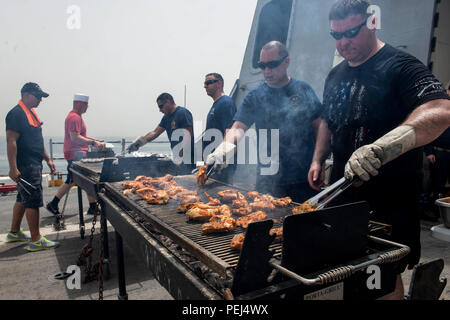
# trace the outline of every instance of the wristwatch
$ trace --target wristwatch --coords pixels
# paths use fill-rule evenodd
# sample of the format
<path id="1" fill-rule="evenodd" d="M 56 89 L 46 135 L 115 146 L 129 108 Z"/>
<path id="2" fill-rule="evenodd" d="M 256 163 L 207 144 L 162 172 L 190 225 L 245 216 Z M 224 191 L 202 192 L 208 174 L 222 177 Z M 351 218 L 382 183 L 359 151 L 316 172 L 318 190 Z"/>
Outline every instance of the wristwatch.
<path id="1" fill-rule="evenodd" d="M 95 144 L 95 140 L 92 140 L 91 145 L 94 146 Z"/>

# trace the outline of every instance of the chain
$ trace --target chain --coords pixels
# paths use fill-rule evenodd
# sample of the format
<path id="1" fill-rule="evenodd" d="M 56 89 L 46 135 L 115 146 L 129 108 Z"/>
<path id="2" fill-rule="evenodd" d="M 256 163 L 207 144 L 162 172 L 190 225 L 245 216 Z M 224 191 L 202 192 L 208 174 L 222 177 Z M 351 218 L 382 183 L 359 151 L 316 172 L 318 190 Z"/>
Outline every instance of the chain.
<path id="1" fill-rule="evenodd" d="M 65 202 L 64 200 L 63 208 L 61 212 L 55 216 L 55 222 L 53 225 L 55 231 L 66 230 L 64 213 L 68 199 L 70 192 L 71 189 L 69 189 L 65 197 Z"/>
<path id="2" fill-rule="evenodd" d="M 95 225 L 96 225 L 98 205 L 96 203 L 96 209 L 94 212 L 94 216 L 92 222 L 91 233 L 89 238 L 89 242 L 82 249 L 82 251 L 78 259 L 77 266 L 85 266 L 85 276 L 84 283 L 90 282 L 96 278 L 97 271 L 95 269 L 92 265 L 92 254 L 93 250 L 92 246 L 95 229 Z"/>

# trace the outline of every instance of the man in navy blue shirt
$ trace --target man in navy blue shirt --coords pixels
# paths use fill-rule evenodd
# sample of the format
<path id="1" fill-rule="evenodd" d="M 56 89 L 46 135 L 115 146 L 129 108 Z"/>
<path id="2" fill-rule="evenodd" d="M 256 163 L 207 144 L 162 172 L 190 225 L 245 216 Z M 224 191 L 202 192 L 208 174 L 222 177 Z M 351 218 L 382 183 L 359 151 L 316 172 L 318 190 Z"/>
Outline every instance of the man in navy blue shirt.
<path id="1" fill-rule="evenodd" d="M 262 47 L 258 65 L 264 76 L 265 82 L 247 94 L 241 106 L 234 117 L 234 123 L 231 129 L 227 133 L 223 143 L 207 158 L 206 163 L 215 165 L 218 169 L 228 165 L 222 160 L 230 157 L 236 151 L 236 145 L 250 127 L 255 124 L 258 141 L 258 163 L 256 185 L 257 191 L 269 193 L 279 197 L 290 196 L 295 202 L 303 202 L 316 192 L 308 185 L 307 176 L 314 149 L 314 139 L 322 110 L 322 106 L 310 85 L 302 81 L 288 77 L 287 70 L 290 60 L 286 46 L 278 41 L 271 41 Z M 270 154 L 271 160 L 266 160 Z M 240 156 L 238 151 L 238 161 Z"/>
<path id="2" fill-rule="evenodd" d="M 128 148 L 128 152 L 136 151 L 145 144 L 152 141 L 161 135 L 166 130 L 170 142 L 175 164 L 180 164 L 180 173 L 190 173 L 194 164 L 194 147 L 193 120 L 191 112 L 185 108 L 180 106 L 177 106 L 172 96 L 168 93 L 163 93 L 157 97 L 157 104 L 160 111 L 164 115 L 158 126 L 152 131 L 143 136 L 138 137 Z"/>
<path id="3" fill-rule="evenodd" d="M 219 133 L 219 132 L 212 132 L 211 130 L 216 130 L 220 131 L 221 138 L 220 143 L 222 141 L 227 129 L 230 129 L 233 123 L 233 118 L 236 112 L 236 106 L 233 100 L 224 93 L 224 81 L 222 76 L 217 73 L 208 73 L 205 77 L 204 87 L 208 96 L 212 98 L 214 102 L 207 116 L 206 130 L 205 132 L 208 137 L 204 137 L 203 144 L 203 151 L 211 144 L 215 142 L 214 138 L 209 139 L 209 135 L 215 136 Z M 219 174 L 214 177 L 217 179 L 228 183 L 232 183 L 232 179 L 236 168 L 235 164 L 230 165 Z M 206 149 L 206 152 L 213 152 L 214 148 L 212 149 Z"/>

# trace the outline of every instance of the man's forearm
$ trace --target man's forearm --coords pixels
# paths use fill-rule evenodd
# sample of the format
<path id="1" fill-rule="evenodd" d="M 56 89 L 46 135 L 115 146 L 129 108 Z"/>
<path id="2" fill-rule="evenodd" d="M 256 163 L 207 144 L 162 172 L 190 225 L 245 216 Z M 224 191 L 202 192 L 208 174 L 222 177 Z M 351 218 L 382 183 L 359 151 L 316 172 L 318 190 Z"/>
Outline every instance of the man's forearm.
<path id="1" fill-rule="evenodd" d="M 17 169 L 17 146 L 16 141 L 7 141 L 7 153 L 9 165 L 10 169 Z"/>
<path id="2" fill-rule="evenodd" d="M 329 155 L 331 151 L 331 146 L 330 142 L 331 138 L 331 132 L 329 131 L 327 123 L 323 119 L 318 126 L 317 135 L 314 154 L 312 162 L 317 162 L 321 164 L 324 162 Z"/>
<path id="3" fill-rule="evenodd" d="M 230 129 L 226 131 L 226 136 L 225 134 L 224 141 L 227 142 L 232 143 L 236 145 L 239 141 L 244 135 L 246 130 L 248 129 L 243 123 L 236 121 Z"/>
<path id="4" fill-rule="evenodd" d="M 95 140 L 88 138 L 84 137 L 79 134 L 75 135 L 71 135 L 71 140 L 76 143 L 82 145 L 89 145 Z"/>
<path id="5" fill-rule="evenodd" d="M 403 124 L 404 125 L 408 125 L 414 128 L 416 136 L 416 140 L 415 147 L 419 147 L 427 144 L 433 141 L 441 135 L 450 125 L 450 100 L 439 99 L 431 101 L 415 109 Z"/>
<path id="6" fill-rule="evenodd" d="M 44 146 L 44 160 L 47 162 L 51 160 L 48 153 L 47 152 Z"/>

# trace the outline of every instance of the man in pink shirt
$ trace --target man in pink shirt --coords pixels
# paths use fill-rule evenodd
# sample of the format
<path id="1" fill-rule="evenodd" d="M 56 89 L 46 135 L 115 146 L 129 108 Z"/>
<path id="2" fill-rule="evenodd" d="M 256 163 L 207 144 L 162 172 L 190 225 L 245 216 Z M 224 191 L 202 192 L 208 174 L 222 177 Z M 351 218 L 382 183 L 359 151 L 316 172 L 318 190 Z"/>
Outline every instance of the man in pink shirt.
<path id="1" fill-rule="evenodd" d="M 48 202 L 46 208 L 55 215 L 59 213 L 58 205 L 60 200 L 70 189 L 73 185 L 72 173 L 69 169 L 73 161 L 85 156 L 88 150 L 90 145 L 99 149 L 103 149 L 104 145 L 100 139 L 91 138 L 86 135 L 86 126 L 81 116 L 87 111 L 89 96 L 82 94 L 74 94 L 73 108 L 65 119 L 65 132 L 63 152 L 64 152 L 64 156 L 68 163 L 67 170 L 68 174 L 65 182 L 58 190 L 55 196 L 51 202 Z M 93 214 L 94 212 L 96 200 L 88 195 L 89 205 L 88 214 Z"/>

